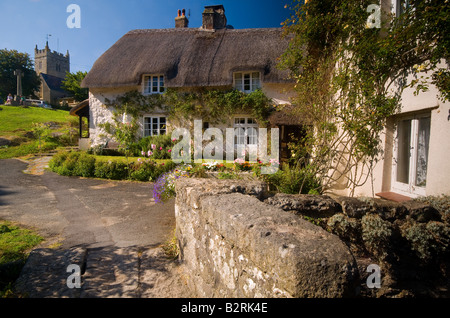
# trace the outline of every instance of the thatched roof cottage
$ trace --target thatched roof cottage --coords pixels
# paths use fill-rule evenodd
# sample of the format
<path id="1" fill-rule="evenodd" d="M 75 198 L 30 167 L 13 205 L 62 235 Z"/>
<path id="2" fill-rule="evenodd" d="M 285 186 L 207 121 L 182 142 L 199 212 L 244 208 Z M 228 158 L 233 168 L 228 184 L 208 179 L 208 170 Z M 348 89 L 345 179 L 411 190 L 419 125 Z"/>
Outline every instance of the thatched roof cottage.
<path id="1" fill-rule="evenodd" d="M 108 142 L 98 125 L 111 120 L 112 109 L 105 106 L 105 99 L 111 100 L 128 91 L 136 90 L 144 94 L 161 94 L 170 88 L 184 90 L 207 89 L 229 89 L 234 88 L 248 93 L 259 88 L 276 104 L 289 104 L 293 81 L 289 79 L 288 72 L 277 68 L 278 59 L 288 46 L 288 39 L 282 37 L 282 28 L 246 29 L 235 29 L 228 25 L 223 5 L 204 7 L 202 27 L 189 29 L 186 14 L 180 11 L 175 19 L 175 29 L 151 29 L 130 31 L 121 38 L 96 61 L 81 85 L 89 88 L 90 144 L 94 146 Z M 150 135 L 168 133 L 172 125 L 162 110 L 143 114 L 140 122 L 141 128 L 139 133 L 142 137 Z M 255 120 L 246 114 L 235 114 L 242 126 L 257 127 Z M 230 121 L 228 127 L 233 127 L 235 121 Z"/>

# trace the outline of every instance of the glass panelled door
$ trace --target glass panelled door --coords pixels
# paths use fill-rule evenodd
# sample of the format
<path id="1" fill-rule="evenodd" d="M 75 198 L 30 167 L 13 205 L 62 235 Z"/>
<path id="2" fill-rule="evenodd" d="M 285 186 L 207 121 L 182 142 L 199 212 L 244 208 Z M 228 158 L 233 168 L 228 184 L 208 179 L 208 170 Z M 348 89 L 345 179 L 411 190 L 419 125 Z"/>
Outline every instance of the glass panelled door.
<path id="1" fill-rule="evenodd" d="M 429 114 L 412 118 L 407 118 L 400 120 L 397 124 L 396 142 L 394 152 L 393 182 L 392 189 L 398 191 L 413 195 L 425 195 L 429 151 L 430 129 L 431 118 Z"/>

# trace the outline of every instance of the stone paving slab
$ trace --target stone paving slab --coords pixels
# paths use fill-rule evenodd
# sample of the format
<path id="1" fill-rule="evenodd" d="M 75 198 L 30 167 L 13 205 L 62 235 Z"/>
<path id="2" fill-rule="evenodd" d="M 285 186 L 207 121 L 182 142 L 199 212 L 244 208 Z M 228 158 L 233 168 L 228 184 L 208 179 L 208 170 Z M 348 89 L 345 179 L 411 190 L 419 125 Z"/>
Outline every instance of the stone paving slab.
<path id="1" fill-rule="evenodd" d="M 27 169 L 23 171 L 23 172 L 27 174 L 38 175 L 42 175 L 48 167 L 48 164 L 52 157 L 53 156 L 36 156 L 24 161 L 29 164 L 28 165 Z"/>
<path id="2" fill-rule="evenodd" d="M 15 286 L 16 291 L 26 297 L 35 298 L 187 298 L 191 295 L 182 277 L 180 267 L 176 261 L 169 259 L 161 248 L 151 248 L 129 247 L 121 248 L 109 246 L 100 248 L 89 249 L 78 247 L 66 250 L 38 249 L 32 251 Z M 81 271 L 81 288 L 68 288 L 66 279 L 72 274 L 66 270 L 70 264 L 80 265 Z"/>
<path id="3" fill-rule="evenodd" d="M 84 264 L 87 253 L 87 249 L 80 247 L 76 247 L 68 250 L 55 250 L 47 248 L 34 249 L 30 254 L 25 265 L 22 270 L 20 277 L 15 281 L 15 288 L 22 296 L 33 298 L 78 298 L 80 293 L 79 289 L 71 289 L 67 287 L 67 278 L 71 274 L 67 272 L 67 267 L 71 264 Z"/>

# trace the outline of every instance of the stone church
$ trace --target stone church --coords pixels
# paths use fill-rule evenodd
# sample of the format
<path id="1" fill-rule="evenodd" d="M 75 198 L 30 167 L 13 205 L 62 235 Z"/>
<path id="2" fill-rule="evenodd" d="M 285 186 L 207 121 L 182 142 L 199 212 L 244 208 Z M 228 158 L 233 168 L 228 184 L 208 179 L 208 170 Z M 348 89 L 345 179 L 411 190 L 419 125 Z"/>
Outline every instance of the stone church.
<path id="1" fill-rule="evenodd" d="M 70 72 L 70 57 L 68 52 L 64 55 L 55 51 L 51 51 L 47 42 L 44 49 L 38 49 L 37 44 L 35 48 L 35 70 L 41 79 L 41 86 L 38 95 L 39 99 L 54 105 L 58 104 L 58 100 L 68 96 L 69 94 L 61 88 L 62 82 L 66 76 L 66 72 Z"/>

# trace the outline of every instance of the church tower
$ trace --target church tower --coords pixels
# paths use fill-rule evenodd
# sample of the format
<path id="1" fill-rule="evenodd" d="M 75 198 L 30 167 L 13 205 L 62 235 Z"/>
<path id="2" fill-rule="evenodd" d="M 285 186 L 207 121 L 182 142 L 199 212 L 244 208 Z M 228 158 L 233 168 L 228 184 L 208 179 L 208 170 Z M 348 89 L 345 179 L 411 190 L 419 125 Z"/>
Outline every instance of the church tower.
<path id="1" fill-rule="evenodd" d="M 58 99 L 65 97 L 68 95 L 61 87 L 62 82 L 66 76 L 66 72 L 70 72 L 70 56 L 68 50 L 65 55 L 55 51 L 51 51 L 48 45 L 48 40 L 44 49 L 38 49 L 37 44 L 35 48 L 35 71 L 41 77 L 40 99 L 54 105 L 58 103 Z"/>
<path id="2" fill-rule="evenodd" d="M 42 73 L 57 77 L 64 79 L 66 75 L 66 71 L 70 73 L 70 57 L 68 52 L 64 55 L 55 51 L 52 52 L 49 48 L 47 41 L 45 48 L 41 50 L 39 50 L 36 44 L 35 51 L 35 69 L 38 75 Z"/>

